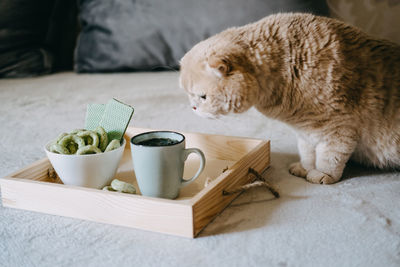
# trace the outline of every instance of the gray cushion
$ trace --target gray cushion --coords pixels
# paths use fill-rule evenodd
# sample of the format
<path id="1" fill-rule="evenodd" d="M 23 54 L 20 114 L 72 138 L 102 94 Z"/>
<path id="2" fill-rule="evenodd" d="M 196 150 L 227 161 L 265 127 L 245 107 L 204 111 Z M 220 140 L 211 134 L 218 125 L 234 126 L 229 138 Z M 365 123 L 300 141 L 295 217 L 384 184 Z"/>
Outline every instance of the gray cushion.
<path id="1" fill-rule="evenodd" d="M 53 55 L 45 46 L 45 41 L 48 28 L 48 21 L 50 17 L 54 2 L 54 0 L 33 1 L 29 0 L 0 0 L 0 78 L 33 76 L 50 72 L 53 64 Z"/>
<path id="2" fill-rule="evenodd" d="M 4 77 L 9 78 L 35 76 L 49 73 L 56 70 L 72 69 L 72 58 L 77 32 L 76 26 L 77 26 L 76 20 L 77 10 L 75 1 L 67 0 L 42 0 L 38 1 L 26 0 L 0 0 L 0 78 Z"/>
<path id="3" fill-rule="evenodd" d="M 80 0 L 80 19 L 82 26 L 82 30 L 78 39 L 75 56 L 75 71 L 80 72 L 101 72 L 135 70 L 153 70 L 161 68 L 178 68 L 180 58 L 196 43 L 231 26 L 238 26 L 253 22 L 272 13 L 293 11 L 310 12 L 316 14 L 327 15 L 328 11 L 325 1 L 315 0 L 179 0 Z"/>

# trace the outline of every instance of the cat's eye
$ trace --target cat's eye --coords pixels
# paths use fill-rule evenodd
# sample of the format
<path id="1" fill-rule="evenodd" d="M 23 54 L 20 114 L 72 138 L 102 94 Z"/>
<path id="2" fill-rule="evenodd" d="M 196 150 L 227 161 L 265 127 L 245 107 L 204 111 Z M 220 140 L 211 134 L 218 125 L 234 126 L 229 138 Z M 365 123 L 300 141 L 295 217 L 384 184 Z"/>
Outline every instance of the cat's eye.
<path id="1" fill-rule="evenodd" d="M 204 100 L 206 100 L 206 95 L 204 94 L 205 95 L 201 95 L 200 98 Z"/>

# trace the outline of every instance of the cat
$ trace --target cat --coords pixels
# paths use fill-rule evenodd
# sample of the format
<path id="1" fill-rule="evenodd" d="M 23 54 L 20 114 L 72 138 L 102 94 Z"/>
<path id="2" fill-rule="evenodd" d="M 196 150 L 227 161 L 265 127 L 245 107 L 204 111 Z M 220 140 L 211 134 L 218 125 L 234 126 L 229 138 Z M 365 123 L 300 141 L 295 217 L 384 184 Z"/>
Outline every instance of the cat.
<path id="1" fill-rule="evenodd" d="M 380 168 L 398 168 L 400 164 L 400 46 L 392 42 L 372 37 L 357 28 L 335 19 L 303 13 L 279 13 L 264 18 L 254 23 L 239 27 L 230 28 L 197 44 L 183 56 L 180 62 L 180 87 L 187 92 L 192 108 L 198 115 L 208 118 L 213 118 L 230 113 L 241 113 L 253 107 L 266 116 L 284 122 L 293 128 L 297 135 L 300 161 L 289 165 L 289 172 L 294 175 L 305 178 L 310 182 L 321 184 L 331 184 L 340 180 L 345 166 L 350 158 L 362 163 Z"/>

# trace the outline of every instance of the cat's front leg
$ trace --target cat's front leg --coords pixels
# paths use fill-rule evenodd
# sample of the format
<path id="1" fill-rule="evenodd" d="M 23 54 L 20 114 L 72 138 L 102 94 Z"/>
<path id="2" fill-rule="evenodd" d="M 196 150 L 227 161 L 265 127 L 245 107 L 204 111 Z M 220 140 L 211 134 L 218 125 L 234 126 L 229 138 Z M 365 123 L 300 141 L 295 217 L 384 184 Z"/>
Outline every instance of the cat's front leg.
<path id="1" fill-rule="evenodd" d="M 293 175 L 304 178 L 306 178 L 308 171 L 315 169 L 315 148 L 311 143 L 310 145 L 307 141 L 300 137 L 298 137 L 298 148 L 300 156 L 300 162 L 296 162 L 290 165 L 289 168 L 289 172 Z"/>
<path id="2" fill-rule="evenodd" d="M 316 148 L 316 168 L 308 172 L 306 178 L 309 181 L 313 183 L 324 184 L 330 184 L 335 183 L 339 181 L 341 177 L 346 164 L 354 150 L 356 146 L 356 141 L 349 138 L 332 138 L 335 139 L 327 143 L 323 142 L 318 144 Z"/>

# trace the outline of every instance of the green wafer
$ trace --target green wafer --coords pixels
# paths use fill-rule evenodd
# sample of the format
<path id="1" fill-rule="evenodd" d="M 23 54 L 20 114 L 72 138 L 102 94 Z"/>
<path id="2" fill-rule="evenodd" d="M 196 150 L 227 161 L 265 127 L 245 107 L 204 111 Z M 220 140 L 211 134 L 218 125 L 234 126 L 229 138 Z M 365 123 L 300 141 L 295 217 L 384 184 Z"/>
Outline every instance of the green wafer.
<path id="1" fill-rule="evenodd" d="M 112 99 L 105 105 L 105 109 L 101 119 L 99 125 L 102 126 L 108 135 L 108 140 L 112 140 L 116 139 L 120 141 L 122 138 L 130 121 L 134 111 L 133 107 L 120 102 L 116 99 Z"/>
<path id="2" fill-rule="evenodd" d="M 85 121 L 85 129 L 88 130 L 95 130 L 99 125 L 104 113 L 106 105 L 104 104 L 99 104 L 93 103 L 87 105 L 87 109 Z"/>

